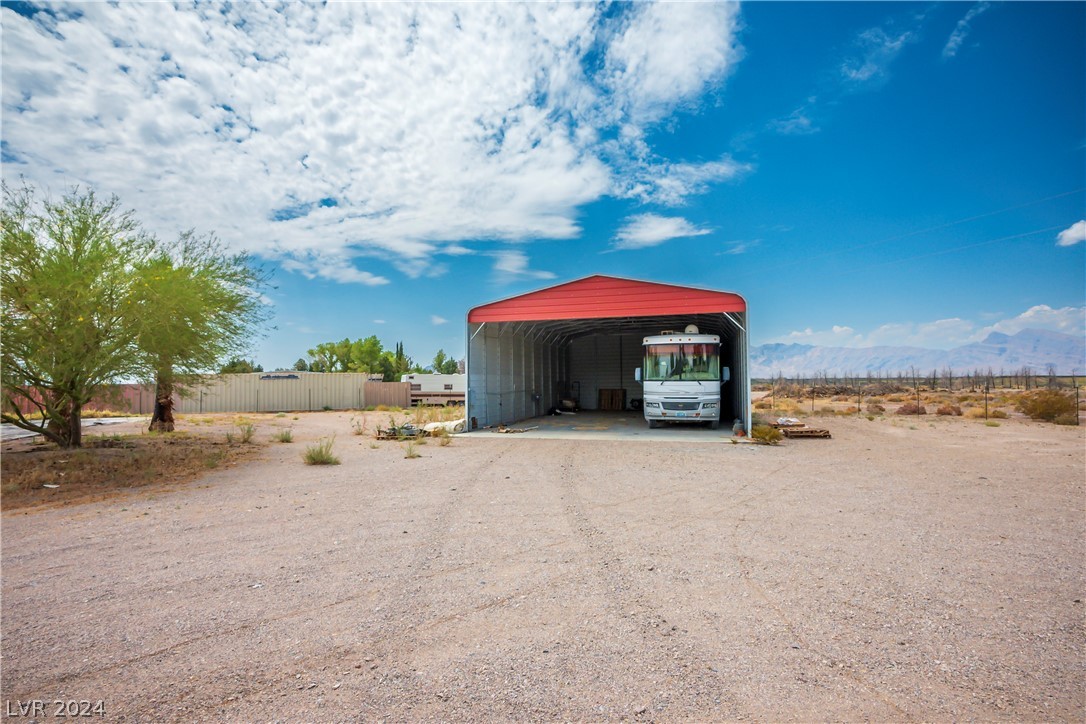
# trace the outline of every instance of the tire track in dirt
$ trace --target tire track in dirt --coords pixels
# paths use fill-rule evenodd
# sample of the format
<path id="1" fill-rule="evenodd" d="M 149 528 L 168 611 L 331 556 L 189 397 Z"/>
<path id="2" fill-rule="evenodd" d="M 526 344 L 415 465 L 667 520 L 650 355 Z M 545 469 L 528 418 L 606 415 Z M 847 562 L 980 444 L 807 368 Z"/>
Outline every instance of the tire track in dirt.
<path id="1" fill-rule="evenodd" d="M 564 501 L 563 511 L 569 525 L 590 555 L 596 587 L 604 596 L 612 612 L 623 618 L 636 609 L 642 647 L 651 652 L 649 664 L 664 662 L 671 679 L 683 683 L 680 700 L 669 699 L 655 704 L 660 708 L 647 706 L 637 711 L 638 716 L 667 715 L 666 708 L 676 704 L 701 712 L 714 711 L 714 715 L 730 719 L 751 718 L 751 713 L 743 709 L 714 676 L 708 676 L 706 672 L 715 672 L 713 665 L 714 657 L 702 650 L 694 637 L 687 636 L 687 630 L 681 621 L 667 621 L 662 609 L 649 594 L 639 591 L 631 582 L 637 579 L 636 571 L 625 562 L 626 556 L 608 532 L 593 523 L 578 487 L 578 476 L 575 472 L 592 448 L 577 446 L 561 465 L 561 488 Z M 698 698 L 710 699 L 715 694 L 720 702 L 716 707 Z M 662 496 L 638 496 L 642 498 L 658 498 Z"/>
<path id="2" fill-rule="evenodd" d="M 764 588 L 752 575 L 752 561 L 740 551 L 738 541 L 742 529 L 747 529 L 747 537 L 757 536 L 762 525 L 751 526 L 747 518 L 739 516 L 733 528 L 733 536 L 725 542 L 731 548 L 730 553 L 739 565 L 739 576 L 748 590 L 766 606 L 786 629 L 795 641 L 799 642 L 804 650 L 815 654 L 820 662 L 829 662 L 823 666 L 836 676 L 848 680 L 894 711 L 896 717 L 913 722 L 913 717 L 886 693 L 825 651 L 813 644 L 804 634 L 792 618 L 786 614 L 779 601 L 768 594 Z M 772 493 L 755 493 L 737 501 L 734 505 L 751 507 L 754 502 L 764 503 L 781 497 L 793 491 L 793 487 L 779 487 Z M 776 479 L 778 474 L 790 466 L 784 465 L 743 485 L 735 492 L 740 492 L 757 483 Z"/>
<path id="3" fill-rule="evenodd" d="M 177 654 L 189 648 L 226 638 L 243 638 L 254 631 L 305 617 L 311 617 L 346 605 L 380 600 L 385 610 L 401 607 L 415 596 L 411 589 L 419 580 L 438 578 L 447 571 L 430 571 L 447 534 L 448 522 L 462 503 L 465 494 L 472 491 L 487 470 L 493 468 L 509 451 L 500 449 L 494 456 L 476 465 L 464 479 L 471 481 L 467 485 L 460 483 L 457 490 L 451 491 L 426 524 L 427 536 L 418 544 L 409 564 L 410 570 L 418 572 L 405 581 L 391 582 L 383 588 L 378 585 L 360 592 L 316 605 L 299 606 L 277 614 L 265 615 L 224 628 L 207 631 L 123 660 L 66 673 L 35 682 L 35 690 L 56 689 L 84 680 L 114 673 L 133 666 L 145 667 L 157 659 Z M 283 684 L 287 679 L 277 677 L 262 684 L 248 687 L 246 691 L 236 694 L 232 704 L 241 704 L 243 699 L 253 697 Z M 381 626 L 381 635 L 367 643 L 371 647 L 390 642 L 399 644 L 403 635 L 402 627 L 391 624 Z M 169 703 L 175 704 L 187 698 L 183 694 Z M 355 630 L 351 627 L 333 633 L 339 634 Z M 305 661 L 297 661 L 291 666 L 302 667 Z M 327 657 L 321 656 L 311 660 L 316 663 Z"/>

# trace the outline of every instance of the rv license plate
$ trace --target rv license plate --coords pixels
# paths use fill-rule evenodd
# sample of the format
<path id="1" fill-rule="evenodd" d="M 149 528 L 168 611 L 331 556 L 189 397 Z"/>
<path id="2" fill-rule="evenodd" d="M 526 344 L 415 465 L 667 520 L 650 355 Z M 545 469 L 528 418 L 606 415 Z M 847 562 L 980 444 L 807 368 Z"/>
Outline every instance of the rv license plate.
<path id="1" fill-rule="evenodd" d="M 682 412 L 677 412 L 676 415 L 678 417 L 685 417 L 686 415 L 686 413 Z"/>

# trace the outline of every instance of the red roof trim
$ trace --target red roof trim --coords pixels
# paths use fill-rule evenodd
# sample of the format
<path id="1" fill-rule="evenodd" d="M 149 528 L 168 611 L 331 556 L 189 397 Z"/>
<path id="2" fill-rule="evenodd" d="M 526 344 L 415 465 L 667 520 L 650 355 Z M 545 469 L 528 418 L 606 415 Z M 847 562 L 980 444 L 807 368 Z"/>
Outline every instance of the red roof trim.
<path id="1" fill-rule="evenodd" d="M 472 308 L 468 314 L 468 323 L 631 317 L 647 317 L 680 314 L 737 312 L 746 312 L 746 302 L 739 294 L 600 275 L 588 277 Z"/>

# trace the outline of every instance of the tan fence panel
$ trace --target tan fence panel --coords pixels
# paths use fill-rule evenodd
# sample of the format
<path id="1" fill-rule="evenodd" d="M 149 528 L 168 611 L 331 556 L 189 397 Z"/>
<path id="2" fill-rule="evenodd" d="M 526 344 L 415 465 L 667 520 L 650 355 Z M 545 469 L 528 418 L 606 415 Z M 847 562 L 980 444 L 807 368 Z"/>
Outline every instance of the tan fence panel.
<path id="1" fill-rule="evenodd" d="M 405 408 L 411 405 L 410 382 L 366 382 L 364 386 L 364 399 L 366 407 L 374 407 L 381 405 Z"/>

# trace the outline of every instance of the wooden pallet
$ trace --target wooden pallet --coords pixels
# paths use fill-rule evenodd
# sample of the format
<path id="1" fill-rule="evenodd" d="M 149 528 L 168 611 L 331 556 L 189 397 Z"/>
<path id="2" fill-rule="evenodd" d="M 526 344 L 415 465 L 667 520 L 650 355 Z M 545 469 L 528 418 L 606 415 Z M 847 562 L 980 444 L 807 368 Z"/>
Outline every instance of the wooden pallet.
<path id="1" fill-rule="evenodd" d="M 786 438 L 792 438 L 807 437 L 816 438 L 831 438 L 832 436 L 829 430 L 824 429 L 800 427 L 785 427 L 780 430 Z"/>

